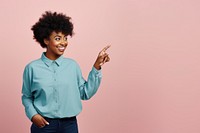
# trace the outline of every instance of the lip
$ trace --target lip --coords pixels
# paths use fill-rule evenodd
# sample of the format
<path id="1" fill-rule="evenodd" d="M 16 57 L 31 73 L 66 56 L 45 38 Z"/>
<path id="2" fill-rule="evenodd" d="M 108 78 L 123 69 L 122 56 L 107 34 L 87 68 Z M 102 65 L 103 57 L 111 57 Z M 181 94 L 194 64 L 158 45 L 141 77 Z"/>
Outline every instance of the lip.
<path id="1" fill-rule="evenodd" d="M 63 52 L 65 50 L 66 46 L 58 46 L 57 49 L 61 52 Z"/>

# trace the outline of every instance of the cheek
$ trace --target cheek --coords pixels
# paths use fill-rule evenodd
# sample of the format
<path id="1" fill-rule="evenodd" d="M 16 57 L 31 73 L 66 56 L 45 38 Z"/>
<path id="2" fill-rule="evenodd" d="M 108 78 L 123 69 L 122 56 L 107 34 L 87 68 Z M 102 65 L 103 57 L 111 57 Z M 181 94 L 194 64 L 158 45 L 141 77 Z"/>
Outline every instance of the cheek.
<path id="1" fill-rule="evenodd" d="M 49 44 L 51 44 L 51 46 L 56 46 L 60 43 L 58 42 L 53 41 Z"/>

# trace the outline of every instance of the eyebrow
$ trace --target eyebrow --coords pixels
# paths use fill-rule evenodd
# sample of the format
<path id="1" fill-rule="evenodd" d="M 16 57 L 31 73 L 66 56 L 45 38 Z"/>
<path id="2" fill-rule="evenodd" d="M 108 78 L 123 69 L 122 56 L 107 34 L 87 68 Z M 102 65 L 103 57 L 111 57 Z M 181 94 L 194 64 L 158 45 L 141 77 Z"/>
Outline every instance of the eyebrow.
<path id="1" fill-rule="evenodd" d="M 62 37 L 59 35 L 55 35 L 54 38 L 57 37 Z M 66 35 L 63 37 L 67 37 L 69 35 Z"/>
<path id="2" fill-rule="evenodd" d="M 55 35 L 54 38 L 57 37 L 62 37 L 59 35 Z"/>

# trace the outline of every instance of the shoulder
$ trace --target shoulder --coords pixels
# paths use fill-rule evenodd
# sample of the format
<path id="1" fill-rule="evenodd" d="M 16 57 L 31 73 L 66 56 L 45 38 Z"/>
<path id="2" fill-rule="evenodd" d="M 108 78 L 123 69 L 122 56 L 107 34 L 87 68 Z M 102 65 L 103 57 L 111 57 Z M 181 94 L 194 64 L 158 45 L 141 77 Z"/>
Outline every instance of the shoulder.
<path id="1" fill-rule="evenodd" d="M 34 60 L 29 62 L 25 67 L 25 69 L 31 69 L 38 65 L 39 64 L 43 63 L 42 62 L 41 58 Z"/>
<path id="2" fill-rule="evenodd" d="M 63 60 L 65 61 L 63 62 L 73 65 L 78 65 L 78 64 L 75 60 L 71 58 L 66 58 L 66 56 Z"/>

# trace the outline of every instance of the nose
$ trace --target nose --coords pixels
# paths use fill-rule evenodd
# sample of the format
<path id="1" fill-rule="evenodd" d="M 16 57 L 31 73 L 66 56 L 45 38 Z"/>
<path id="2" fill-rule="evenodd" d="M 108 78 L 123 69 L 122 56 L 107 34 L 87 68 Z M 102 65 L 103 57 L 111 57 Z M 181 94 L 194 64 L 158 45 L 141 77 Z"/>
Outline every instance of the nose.
<path id="1" fill-rule="evenodd" d="M 61 44 L 66 45 L 68 43 L 67 40 L 63 39 L 62 38 Z"/>

